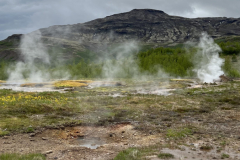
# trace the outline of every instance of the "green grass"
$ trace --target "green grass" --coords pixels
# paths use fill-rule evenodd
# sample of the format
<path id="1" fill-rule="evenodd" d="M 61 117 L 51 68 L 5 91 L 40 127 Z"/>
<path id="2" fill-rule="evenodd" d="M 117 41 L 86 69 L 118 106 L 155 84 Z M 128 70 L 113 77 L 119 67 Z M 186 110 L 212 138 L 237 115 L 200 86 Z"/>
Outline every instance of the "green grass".
<path id="1" fill-rule="evenodd" d="M 161 153 L 157 155 L 159 156 L 158 157 L 161 159 L 169 159 L 174 158 L 174 155 L 173 155 L 169 153 Z"/>
<path id="2" fill-rule="evenodd" d="M 8 131 L 1 131 L 0 129 L 0 137 L 4 136 L 9 135 L 10 132 Z"/>
<path id="3" fill-rule="evenodd" d="M 46 160 L 46 157 L 40 154 L 29 154 L 25 155 L 15 154 L 1 154 L 0 156 L 0 160 Z"/>
<path id="4" fill-rule="evenodd" d="M 1 41 L 0 42 L 0 46 L 5 46 L 10 47 L 8 46 L 13 46 L 13 42 Z"/>
<path id="5" fill-rule="evenodd" d="M 153 146 L 140 147 L 138 148 L 129 148 L 120 152 L 119 153 L 114 159 L 115 160 L 136 160 L 143 159 L 147 156 L 149 156 L 155 154 L 155 152 L 157 152 L 162 146 L 161 144 L 157 144 Z"/>
<path id="6" fill-rule="evenodd" d="M 138 149 L 134 148 L 129 148 L 129 149 L 122 151 L 113 159 L 116 160 L 136 160 L 140 158 L 140 154 Z"/>
<path id="7" fill-rule="evenodd" d="M 230 156 L 227 154 L 223 153 L 221 156 L 221 159 L 229 158 Z"/>
<path id="8" fill-rule="evenodd" d="M 74 94 L 70 93 L 62 94 L 57 92 L 35 93 L 14 92 L 9 90 L 0 90 L 0 131 L 0 135 L 4 135 L 10 132 L 24 132 L 28 133 L 33 132 L 37 128 L 46 126 L 59 125 L 66 123 L 80 123 L 82 122 L 71 117 L 76 113 L 80 112 L 84 107 L 80 108 L 77 104 L 79 102 L 74 96 Z M 71 98 L 71 100 L 67 99 Z"/>
<path id="9" fill-rule="evenodd" d="M 193 133 L 192 129 L 188 128 L 181 128 L 177 129 L 168 129 L 166 135 L 168 138 L 172 138 L 176 139 L 185 137 L 189 135 L 192 135 Z"/>

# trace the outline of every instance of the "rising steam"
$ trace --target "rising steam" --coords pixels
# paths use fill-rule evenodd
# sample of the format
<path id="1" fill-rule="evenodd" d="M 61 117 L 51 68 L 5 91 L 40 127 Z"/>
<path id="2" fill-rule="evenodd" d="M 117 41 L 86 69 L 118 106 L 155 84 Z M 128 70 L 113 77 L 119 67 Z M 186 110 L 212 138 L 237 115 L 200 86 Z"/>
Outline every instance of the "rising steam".
<path id="1" fill-rule="evenodd" d="M 128 41 L 130 42 L 123 43 L 118 46 L 113 48 L 109 53 L 106 53 L 107 57 L 104 58 L 104 60 L 102 72 L 102 76 L 103 78 L 111 80 L 121 78 L 128 78 L 128 79 L 144 81 L 151 80 L 158 78 L 164 78 L 169 77 L 169 75 L 163 71 L 163 69 L 159 66 L 154 66 L 154 67 L 157 71 L 157 73 L 153 74 L 146 71 L 142 71 L 139 67 L 139 65 L 137 59 L 137 54 L 141 48 L 139 44 L 135 41 Z M 113 53 L 115 58 L 109 58 Z"/>
<path id="2" fill-rule="evenodd" d="M 219 79 L 219 76 L 223 74 L 224 74 L 221 67 L 223 65 L 224 61 L 224 60 L 219 57 L 219 52 L 221 52 L 221 49 L 207 33 L 202 33 L 199 44 L 198 45 L 198 50 L 195 56 L 194 57 L 195 66 L 196 66 L 194 70 L 197 74 L 198 78 L 203 82 L 205 82 L 209 83 L 214 81 L 215 80 Z"/>
<path id="3" fill-rule="evenodd" d="M 51 62 L 51 58 L 48 52 L 48 48 L 43 44 L 41 32 L 38 30 L 29 34 L 23 35 L 21 39 L 20 45 L 21 57 L 22 61 L 17 62 L 14 66 L 10 67 L 7 71 L 9 75 L 8 81 L 21 83 L 27 80 L 30 82 L 38 82 L 36 83 L 48 81 L 52 78 L 56 77 L 60 77 L 61 79 L 65 79 L 70 76 L 69 75 L 67 71 L 61 70 L 57 70 L 50 72 L 50 67 L 53 62 L 53 59 Z M 57 62 L 57 59 L 54 59 L 55 62 Z"/>
<path id="4" fill-rule="evenodd" d="M 41 63 L 45 65 L 49 65 L 50 63 L 49 54 L 48 56 L 47 51 L 41 40 L 41 35 L 39 31 L 32 32 L 34 33 L 24 35 L 21 39 L 20 47 L 21 51 L 21 55 L 23 60 L 23 62 L 19 62 L 14 66 L 13 70 L 9 69 L 8 71 L 9 75 L 9 77 L 8 81 L 23 81 L 26 77 L 29 81 L 34 82 L 42 82 L 47 79 L 49 78 L 49 74 L 45 72 L 43 72 L 37 67 L 36 63 Z"/>
<path id="5" fill-rule="evenodd" d="M 138 44 L 136 42 L 132 41 L 132 42 L 125 43 L 120 45 L 119 46 L 114 48 L 108 53 L 106 53 L 107 57 L 104 58 L 104 60 L 102 72 L 102 77 L 109 79 L 124 78 L 131 78 L 133 75 L 138 74 L 139 70 L 138 69 L 138 65 L 134 62 L 136 62 L 133 57 L 135 52 L 138 52 L 139 48 Z M 110 56 L 114 53 L 113 57 Z"/>

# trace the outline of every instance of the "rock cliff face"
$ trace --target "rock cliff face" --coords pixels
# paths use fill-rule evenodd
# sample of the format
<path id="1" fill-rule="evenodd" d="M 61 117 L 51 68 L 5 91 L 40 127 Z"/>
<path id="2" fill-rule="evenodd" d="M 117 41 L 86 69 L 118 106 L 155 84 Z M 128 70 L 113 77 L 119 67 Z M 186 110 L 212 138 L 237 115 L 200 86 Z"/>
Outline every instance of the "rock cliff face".
<path id="1" fill-rule="evenodd" d="M 240 19 L 234 18 L 227 18 L 223 17 L 213 18 L 193 18 L 193 19 L 174 16 L 170 16 L 162 11 L 147 9 L 135 9 L 129 12 L 118 14 L 95 20 L 81 24 L 68 25 L 62 26 L 53 26 L 48 28 L 40 29 L 40 31 L 44 37 L 52 37 L 74 41 L 82 42 L 105 43 L 116 43 L 123 42 L 127 40 L 135 40 L 147 43 L 182 43 L 186 41 L 191 40 L 198 39 L 201 32 L 205 31 L 213 37 L 215 38 L 233 35 L 240 35 Z"/>
<path id="2" fill-rule="evenodd" d="M 44 43 L 49 47 L 60 47 L 68 50 L 62 54 L 66 57 L 82 56 L 77 54 L 77 52 L 88 50 L 92 50 L 100 52 L 110 45 L 116 43 L 126 42 L 130 40 L 140 41 L 143 44 L 148 44 L 160 46 L 172 45 L 185 42 L 190 40 L 192 41 L 197 40 L 202 32 L 206 32 L 214 38 L 222 38 L 232 36 L 240 36 L 240 18 L 228 18 L 224 17 L 210 18 L 187 18 L 175 16 L 170 16 L 162 11 L 149 9 L 135 9 L 129 12 L 117 14 L 94 20 L 89 22 L 70 25 L 51 26 L 51 27 L 40 29 L 37 31 L 30 33 L 30 35 L 36 33 L 41 36 Z M 17 46 L 22 35 L 12 35 L 0 43 L 0 59 L 9 59 L 16 60 L 19 56 L 19 50 Z M 5 44 L 14 44 L 9 48 L 7 50 Z"/>

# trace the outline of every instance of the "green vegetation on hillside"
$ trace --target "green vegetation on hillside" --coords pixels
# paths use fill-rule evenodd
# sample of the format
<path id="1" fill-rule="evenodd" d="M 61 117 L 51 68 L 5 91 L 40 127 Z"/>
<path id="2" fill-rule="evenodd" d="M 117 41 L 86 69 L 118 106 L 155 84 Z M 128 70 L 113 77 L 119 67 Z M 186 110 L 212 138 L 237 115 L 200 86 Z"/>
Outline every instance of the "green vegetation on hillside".
<path id="1" fill-rule="evenodd" d="M 0 41 L 0 46 L 9 47 L 13 46 L 13 42 L 6 41 L 2 40 L 4 41 Z"/>
<path id="2" fill-rule="evenodd" d="M 228 55 L 239 54 L 240 52 L 240 42 L 234 42 L 228 41 L 226 42 L 220 42 L 219 45 L 221 47 L 222 51 L 223 54 Z"/>
<path id="3" fill-rule="evenodd" d="M 222 54 L 225 55 L 235 55 L 233 54 L 238 55 L 240 52 L 240 37 L 226 37 L 224 38 L 223 38 L 215 40 L 216 43 L 220 46 L 222 50 Z"/>
<path id="4" fill-rule="evenodd" d="M 162 47 L 153 49 L 152 46 L 148 45 L 143 46 L 140 50 L 137 48 L 128 49 L 121 46 L 118 47 L 114 46 L 107 48 L 106 53 L 102 52 L 98 54 L 94 52 L 86 50 L 87 51 L 75 51 L 69 48 L 53 47 L 48 49 L 50 57 L 53 63 L 49 65 L 43 65 L 39 62 L 35 63 L 37 68 L 43 72 L 46 72 L 52 75 L 51 79 L 58 78 L 56 79 L 68 77 L 72 79 L 81 78 L 109 78 L 110 74 L 114 74 L 114 78 L 131 78 L 137 75 L 143 74 L 159 76 L 158 71 L 162 71 L 173 77 L 194 77 L 195 75 L 193 71 L 194 67 L 194 63 L 192 61 L 196 48 L 184 49 L 182 44 L 174 47 L 166 48 Z M 236 38 L 234 39 L 225 39 L 216 41 L 222 49 L 221 58 L 225 59 L 225 64 L 222 66 L 225 74 L 231 77 L 240 77 L 238 66 L 238 60 L 240 49 L 240 40 Z M 0 79 L 4 80 L 8 79 L 8 75 L 6 71 L 12 70 L 15 62 L 10 62 L 2 61 L 0 64 Z M 27 78 L 30 72 L 31 67 L 22 72 L 24 77 Z M 10 45 L 10 43 L 5 43 L 5 41 L 1 41 L 0 45 Z M 69 52 L 69 56 L 64 58 L 64 57 Z M 130 52 L 131 54 L 126 54 L 126 52 Z M 100 61 L 99 57 L 103 57 Z M 121 58 L 118 57 L 120 54 Z"/>
<path id="5" fill-rule="evenodd" d="M 150 73 L 154 73 L 158 72 L 158 67 L 154 66 L 158 66 L 161 68 L 171 76 L 181 76 L 181 77 L 189 75 L 190 76 L 189 72 L 192 67 L 193 67 L 193 63 L 191 63 L 191 54 L 187 54 L 185 50 L 180 48 L 173 49 L 160 47 L 162 48 L 152 49 L 151 49 L 145 52 L 141 52 L 138 56 L 139 64 L 140 68 L 145 71 L 149 71 Z"/>

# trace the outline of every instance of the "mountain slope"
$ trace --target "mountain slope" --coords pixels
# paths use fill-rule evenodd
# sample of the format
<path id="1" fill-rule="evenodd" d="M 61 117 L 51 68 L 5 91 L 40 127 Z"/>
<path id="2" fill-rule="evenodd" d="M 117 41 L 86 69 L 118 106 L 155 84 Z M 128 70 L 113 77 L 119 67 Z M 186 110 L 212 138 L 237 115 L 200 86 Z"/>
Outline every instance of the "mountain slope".
<path id="1" fill-rule="evenodd" d="M 50 37 L 54 37 L 77 41 L 101 43 L 104 42 L 123 42 L 127 40 L 132 39 L 148 43 L 173 43 L 175 42 L 180 43 L 184 42 L 188 40 L 197 39 L 201 32 L 205 31 L 209 34 L 215 38 L 220 37 L 232 35 L 240 35 L 240 19 L 234 18 L 227 18 L 223 17 L 213 18 L 194 18 L 192 19 L 174 16 L 170 16 L 162 11 L 147 9 L 136 9 L 129 12 L 125 13 L 118 14 L 106 17 L 107 18 L 97 19 L 86 23 L 80 24 L 71 25 L 63 26 L 54 26 L 40 30 L 43 36 Z"/>
<path id="2" fill-rule="evenodd" d="M 161 46 L 183 43 L 190 40 L 192 41 L 197 40 L 202 32 L 206 32 L 214 38 L 222 38 L 232 36 L 240 36 L 240 18 L 228 18 L 224 17 L 208 18 L 187 18 L 175 16 L 170 16 L 162 11 L 149 9 L 135 9 L 129 12 L 117 14 L 94 20 L 89 22 L 70 25 L 53 26 L 41 29 L 30 34 L 40 32 L 44 43 L 49 47 L 68 48 L 67 52 L 63 54 L 72 57 L 76 56 L 78 52 L 82 52 L 88 50 L 90 50 L 98 52 L 103 51 L 110 45 L 116 43 L 120 43 L 133 40 L 146 44 Z M 8 37 L 7 41 L 12 41 Z M 4 50 L 0 44 L 2 52 Z M 0 55 L 4 54 L 0 51 Z"/>

